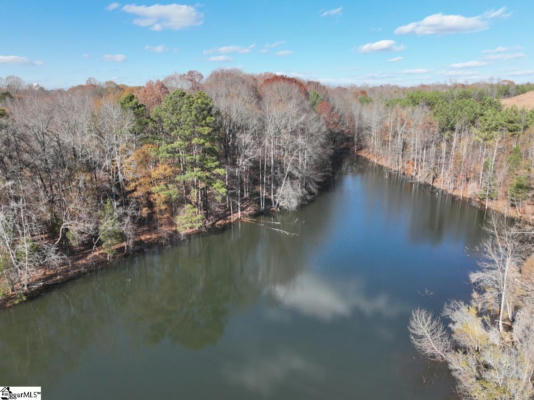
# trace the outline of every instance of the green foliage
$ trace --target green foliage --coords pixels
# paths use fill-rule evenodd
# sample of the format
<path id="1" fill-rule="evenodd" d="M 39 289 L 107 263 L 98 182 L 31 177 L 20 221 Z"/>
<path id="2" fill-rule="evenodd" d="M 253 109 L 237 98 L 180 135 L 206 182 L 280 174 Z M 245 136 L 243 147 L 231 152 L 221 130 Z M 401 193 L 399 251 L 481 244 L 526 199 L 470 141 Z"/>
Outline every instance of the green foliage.
<path id="1" fill-rule="evenodd" d="M 473 126 L 478 119 L 481 113 L 480 104 L 471 98 L 459 98 L 449 101 L 442 100 L 437 103 L 433 111 L 435 117 L 439 123 L 440 129 L 444 132 L 453 132 L 458 125 L 469 126 Z"/>
<path id="2" fill-rule="evenodd" d="M 133 113 L 135 120 L 135 125 L 133 129 L 133 133 L 139 135 L 146 134 L 146 130 L 149 124 L 149 120 L 147 117 L 147 110 L 145 105 L 140 103 L 138 99 L 131 93 L 127 93 L 120 101 L 122 109 L 131 111 Z"/>
<path id="3" fill-rule="evenodd" d="M 11 261 L 7 253 L 0 253 L 0 274 L 3 274 L 11 268 Z"/>
<path id="4" fill-rule="evenodd" d="M 516 107 L 504 108 L 498 100 L 488 95 L 481 89 L 463 89 L 447 92 L 418 90 L 409 92 L 405 97 L 389 100 L 386 104 L 390 106 L 402 106 L 406 107 L 425 106 L 431 109 L 433 117 L 439 122 L 440 130 L 444 133 L 453 132 L 459 125 L 465 127 L 476 128 L 476 133 L 482 141 L 490 141 L 503 134 L 517 135 L 523 132 L 526 128 L 534 123 L 534 111 L 520 110 Z"/>
<path id="5" fill-rule="evenodd" d="M 122 242 L 123 238 L 122 232 L 120 226 L 119 220 L 114 207 L 110 199 L 108 199 L 100 215 L 98 228 L 99 232 L 99 236 L 102 243 L 103 250 L 110 259 L 115 253 L 114 246 Z"/>
<path id="6" fill-rule="evenodd" d="M 319 93 L 314 90 L 310 93 L 309 97 L 311 106 L 315 109 L 321 103 L 322 99 L 322 98 Z"/>
<path id="7" fill-rule="evenodd" d="M 437 105 L 437 103 L 448 98 L 447 93 L 438 91 L 429 91 L 417 90 L 415 91 L 411 91 L 403 98 L 398 98 L 387 101 L 386 105 L 387 104 L 391 106 L 399 105 L 400 106 L 409 106 L 414 107 L 419 105 L 426 106 L 432 109 Z"/>
<path id="8" fill-rule="evenodd" d="M 359 95 L 358 100 L 361 105 L 366 105 L 372 103 L 372 98 L 368 96 L 360 96 Z"/>
<path id="9" fill-rule="evenodd" d="M 21 240 L 15 251 L 15 257 L 18 263 L 23 264 L 27 258 L 32 260 L 35 259 L 39 251 L 39 247 L 38 243 L 29 240 L 25 243 Z"/>
<path id="10" fill-rule="evenodd" d="M 65 234 L 65 236 L 70 246 L 75 247 L 79 245 L 80 243 L 78 238 L 75 233 L 70 230 L 68 230 Z"/>
<path id="11" fill-rule="evenodd" d="M 177 166 L 177 174 L 174 181 L 165 185 L 164 193 L 168 198 L 177 199 L 182 193 L 189 192 L 189 200 L 198 208 L 207 208 L 206 199 L 208 194 L 213 194 L 218 201 L 226 194 L 225 183 L 221 178 L 225 173 L 224 169 L 220 167 L 218 159 L 218 139 L 215 127 L 215 120 L 212 101 L 204 92 L 189 94 L 181 90 L 176 90 L 165 97 L 161 105 L 155 108 L 152 113 L 152 117 L 160 127 L 161 134 L 159 141 L 158 155 L 159 159 Z M 156 190 L 162 190 L 161 185 Z"/>
<path id="12" fill-rule="evenodd" d="M 483 166 L 483 170 L 484 178 L 483 182 L 482 189 L 479 195 L 480 199 L 485 200 L 494 200 L 497 196 L 496 185 L 492 163 L 491 159 L 486 159 Z"/>
<path id="13" fill-rule="evenodd" d="M 534 84 L 530 83 L 515 85 L 497 85 L 497 98 L 504 98 L 511 97 L 523 94 L 529 91 L 534 90 Z"/>
<path id="14" fill-rule="evenodd" d="M 184 209 L 183 213 L 176 217 L 176 223 L 178 231 L 183 232 L 181 231 L 195 230 L 199 229 L 203 224 L 204 218 L 197 208 L 190 204 L 187 204 Z"/>
<path id="15" fill-rule="evenodd" d="M 7 91 L 3 91 L 5 92 L 0 93 L 0 102 L 2 102 L 7 99 L 11 99 L 14 97 Z"/>
<path id="16" fill-rule="evenodd" d="M 5 109 L 0 107 L 0 118 L 2 118 L 6 116 L 7 115 L 7 111 Z"/>
<path id="17" fill-rule="evenodd" d="M 523 175 L 518 175 L 520 176 L 515 177 L 510 186 L 509 190 L 509 194 L 510 200 L 512 204 L 516 205 L 522 201 L 526 198 L 531 188 L 528 177 Z"/>
<path id="18" fill-rule="evenodd" d="M 510 153 L 507 159 L 508 165 L 510 170 L 513 171 L 520 167 L 522 161 L 522 157 L 521 150 L 519 146 L 515 146 Z"/>

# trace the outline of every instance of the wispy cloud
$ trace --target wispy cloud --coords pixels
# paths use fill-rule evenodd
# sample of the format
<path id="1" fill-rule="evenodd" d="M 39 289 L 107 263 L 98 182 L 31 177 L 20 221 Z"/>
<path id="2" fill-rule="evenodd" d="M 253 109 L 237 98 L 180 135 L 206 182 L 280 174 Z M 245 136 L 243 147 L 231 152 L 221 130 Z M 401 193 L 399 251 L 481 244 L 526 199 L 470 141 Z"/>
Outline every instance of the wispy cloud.
<path id="1" fill-rule="evenodd" d="M 142 27 L 147 27 L 155 31 L 161 31 L 166 29 L 173 30 L 179 30 L 188 27 L 201 25 L 203 22 L 203 14 L 198 11 L 195 7 L 187 5 L 173 4 L 163 5 L 157 4 L 149 6 L 130 4 L 122 7 L 122 11 L 138 16 L 139 18 L 134 19 L 133 23 Z"/>
<path id="2" fill-rule="evenodd" d="M 262 53 L 266 53 L 273 49 L 285 44 L 287 42 L 282 40 L 281 41 L 277 41 L 270 43 L 265 44 L 261 50 L 259 51 Z"/>
<path id="3" fill-rule="evenodd" d="M 470 61 L 457 63 L 454 63 L 450 65 L 451 68 L 458 69 L 469 68 L 480 67 L 488 65 L 488 63 L 484 61 L 478 60 L 474 60 Z"/>
<path id="4" fill-rule="evenodd" d="M 338 7 L 338 8 L 322 11 L 320 14 L 321 17 L 334 16 L 338 16 L 342 15 L 343 7 Z"/>
<path id="5" fill-rule="evenodd" d="M 479 77 L 478 73 L 477 71 L 456 69 L 457 70 L 448 70 L 440 71 L 440 74 L 446 76 L 451 77 L 455 77 L 471 79 L 475 77 Z"/>
<path id="6" fill-rule="evenodd" d="M 35 65 L 35 66 L 44 64 L 43 61 L 38 60 L 34 61 L 31 60 L 26 57 L 11 55 L 0 55 L 0 64 L 21 65 Z"/>
<path id="7" fill-rule="evenodd" d="M 391 40 L 381 40 L 379 41 L 365 44 L 359 47 L 359 52 L 362 53 L 385 52 L 392 51 L 399 51 L 404 49 L 404 46 L 401 45 L 397 45 L 395 41 Z"/>
<path id="8" fill-rule="evenodd" d="M 106 8 L 106 10 L 111 11 L 112 11 L 120 7 L 120 3 L 116 2 L 112 2 L 114 3 L 110 3 Z"/>
<path id="9" fill-rule="evenodd" d="M 92 56 L 89 55 L 91 54 L 86 53 L 82 54 L 82 58 L 87 59 L 88 59 Z"/>
<path id="10" fill-rule="evenodd" d="M 405 74 L 414 75 L 421 74 L 425 74 L 431 72 L 429 69 L 419 68 L 415 68 L 417 69 L 409 69 L 403 70 L 404 75 Z"/>
<path id="11" fill-rule="evenodd" d="M 395 34 L 439 35 L 476 32 L 484 30 L 489 27 L 489 20 L 497 18 L 504 18 L 510 15 L 505 6 L 497 10 L 490 10 L 480 15 L 472 17 L 468 17 L 460 15 L 447 15 L 440 13 L 435 14 L 425 17 L 423 20 L 410 23 L 399 27 L 395 30 Z"/>
<path id="12" fill-rule="evenodd" d="M 504 61 L 522 58 L 526 56 L 524 53 L 495 53 L 493 54 L 489 54 L 483 57 L 485 59 L 483 60 L 492 61 Z"/>
<path id="13" fill-rule="evenodd" d="M 512 71 L 506 74 L 506 75 L 511 76 L 533 76 L 534 74 L 534 70 L 515 70 L 517 71 Z"/>
<path id="14" fill-rule="evenodd" d="M 106 54 L 108 55 L 104 55 L 103 58 L 105 61 L 112 62 L 121 63 L 125 61 L 126 61 L 127 57 L 125 55 L 121 54 Z"/>
<path id="15" fill-rule="evenodd" d="M 255 46 L 255 44 L 252 44 L 246 47 L 232 45 L 230 46 L 224 46 L 203 51 L 204 56 L 205 55 L 216 54 L 246 54 L 250 53 Z"/>
<path id="16" fill-rule="evenodd" d="M 231 62 L 233 58 L 227 55 L 215 55 L 217 56 L 212 56 L 208 58 L 209 61 L 216 62 Z"/>
<path id="17" fill-rule="evenodd" d="M 477 71 L 471 70 L 467 70 L 457 69 L 455 70 L 448 70 L 440 71 L 439 73 L 453 82 L 475 82 L 484 80 L 489 78 L 482 75 Z"/>
<path id="18" fill-rule="evenodd" d="M 502 53 L 507 51 L 510 50 L 509 48 L 501 46 L 499 46 L 493 49 L 487 49 L 482 51 L 483 54 L 487 54 Z"/>
<path id="19" fill-rule="evenodd" d="M 498 18 L 508 18 L 511 14 L 512 13 L 508 11 L 506 7 L 502 7 L 496 10 L 489 10 L 482 14 L 482 17 L 487 19 Z"/>
<path id="20" fill-rule="evenodd" d="M 275 53 L 275 54 L 280 57 L 288 56 L 294 53 L 293 51 L 289 50 L 282 50 Z"/>
<path id="21" fill-rule="evenodd" d="M 392 63 L 401 61 L 404 58 L 401 56 L 397 56 L 399 57 L 394 57 L 387 60 L 388 62 Z"/>
<path id="22" fill-rule="evenodd" d="M 155 53 L 162 53 L 168 50 L 166 46 L 164 45 L 160 45 L 154 46 L 146 45 L 144 49 L 147 51 Z"/>

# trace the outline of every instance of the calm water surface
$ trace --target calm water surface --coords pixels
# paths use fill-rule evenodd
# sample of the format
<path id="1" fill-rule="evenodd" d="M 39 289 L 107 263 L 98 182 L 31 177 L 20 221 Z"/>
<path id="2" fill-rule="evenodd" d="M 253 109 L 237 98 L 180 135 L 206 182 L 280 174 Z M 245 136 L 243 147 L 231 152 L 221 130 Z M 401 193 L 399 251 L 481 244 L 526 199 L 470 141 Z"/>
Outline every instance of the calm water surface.
<path id="1" fill-rule="evenodd" d="M 420 306 L 439 312 L 449 299 L 469 299 L 468 273 L 476 267 L 475 258 L 469 255 L 481 238 L 482 212 L 471 206 L 384 172 L 381 168 L 360 163 L 347 169 L 334 188 L 301 210 L 230 227 L 222 233 L 199 236 L 176 246 L 121 261 L 113 268 L 72 282 L 35 300 L 0 313 L 0 384 L 42 386 L 45 399 L 140 399 L 155 398 L 188 399 L 454 399 L 453 382 L 444 366 L 422 360 L 411 346 L 406 329 L 411 309 Z M 295 233 L 291 237 L 277 230 Z"/>

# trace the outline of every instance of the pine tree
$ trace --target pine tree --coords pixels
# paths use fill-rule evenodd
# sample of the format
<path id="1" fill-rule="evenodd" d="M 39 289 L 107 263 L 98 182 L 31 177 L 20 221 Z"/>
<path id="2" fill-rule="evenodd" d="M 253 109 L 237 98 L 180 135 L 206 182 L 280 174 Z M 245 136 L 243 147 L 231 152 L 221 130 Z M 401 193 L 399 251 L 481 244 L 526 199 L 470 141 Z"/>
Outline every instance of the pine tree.
<path id="1" fill-rule="evenodd" d="M 162 162 L 175 166 L 176 175 L 172 177 L 164 184 L 158 186 L 154 190 L 172 200 L 180 198 L 191 204 L 198 210 L 207 216 L 208 210 L 209 197 L 213 196 L 218 202 L 226 192 L 225 185 L 223 179 L 224 169 L 220 167 L 218 159 L 217 135 L 212 100 L 203 92 L 188 94 L 181 90 L 177 90 L 165 97 L 161 105 L 154 109 L 152 117 L 159 126 L 160 130 L 158 156 Z"/>

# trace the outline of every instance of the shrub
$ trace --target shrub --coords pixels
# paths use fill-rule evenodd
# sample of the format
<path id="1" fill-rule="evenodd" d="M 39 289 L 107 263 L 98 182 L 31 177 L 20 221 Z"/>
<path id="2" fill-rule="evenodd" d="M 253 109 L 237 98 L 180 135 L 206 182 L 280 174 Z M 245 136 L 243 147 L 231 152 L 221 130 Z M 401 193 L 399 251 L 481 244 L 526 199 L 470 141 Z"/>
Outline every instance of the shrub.
<path id="1" fill-rule="evenodd" d="M 109 260 L 115 253 L 114 245 L 115 246 L 123 241 L 123 235 L 120 226 L 119 220 L 112 202 L 108 199 L 100 216 L 99 223 L 99 236 L 103 249 Z"/>
<path id="2" fill-rule="evenodd" d="M 181 232 L 183 231 L 194 230 L 199 229 L 203 224 L 204 218 L 197 208 L 190 204 L 187 204 L 184 208 L 182 214 L 176 217 L 177 230 Z"/>
<path id="3" fill-rule="evenodd" d="M 526 198 L 531 188 L 528 177 L 521 175 L 514 178 L 510 186 L 509 190 L 509 194 L 510 200 L 513 205 L 517 205 Z"/>

